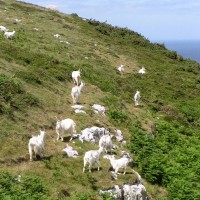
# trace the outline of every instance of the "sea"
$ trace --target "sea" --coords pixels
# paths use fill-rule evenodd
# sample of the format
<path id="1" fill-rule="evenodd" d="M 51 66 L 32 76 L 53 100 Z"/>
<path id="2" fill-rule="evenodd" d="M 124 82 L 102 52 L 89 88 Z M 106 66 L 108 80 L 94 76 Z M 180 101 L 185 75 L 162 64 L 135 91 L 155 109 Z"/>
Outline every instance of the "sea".
<path id="1" fill-rule="evenodd" d="M 200 63 L 200 40 L 168 40 L 164 41 L 156 41 L 157 43 L 164 44 L 167 49 L 172 50 L 177 52 L 177 54 L 183 56 L 183 58 L 188 59 L 194 60 Z"/>

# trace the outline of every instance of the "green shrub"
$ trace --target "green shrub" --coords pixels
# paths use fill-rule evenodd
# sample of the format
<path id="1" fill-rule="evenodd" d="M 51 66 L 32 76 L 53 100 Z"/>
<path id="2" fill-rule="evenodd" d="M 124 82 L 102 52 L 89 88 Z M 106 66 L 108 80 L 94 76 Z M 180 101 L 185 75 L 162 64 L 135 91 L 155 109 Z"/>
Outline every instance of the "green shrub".
<path id="1" fill-rule="evenodd" d="M 0 174 L 0 199 L 21 200 L 21 199 L 28 200 L 39 200 L 37 199 L 43 200 L 47 200 L 52 199 L 48 197 L 48 192 L 44 182 L 43 181 L 40 177 L 33 175 L 25 176 L 25 175 L 21 177 L 21 181 L 19 182 L 18 183 L 17 179 L 10 174 L 6 172 L 1 171 Z"/>
<path id="2" fill-rule="evenodd" d="M 16 83 L 13 79 L 13 78 L 8 77 L 3 74 L 0 74 L 0 100 L 1 98 L 0 105 L 0 112 L 4 114 L 12 114 L 13 111 L 17 109 L 20 110 L 22 110 L 28 107 L 29 106 L 34 106 L 38 105 L 39 102 L 37 98 L 34 97 L 34 96 L 27 93 L 21 88 L 20 84 Z"/>
<path id="3" fill-rule="evenodd" d="M 172 51 L 168 50 L 167 52 L 166 50 L 166 56 L 172 59 L 177 59 L 177 52 L 176 51 Z"/>
<path id="4" fill-rule="evenodd" d="M 197 200 L 200 195 L 200 185 L 197 177 L 200 176 L 199 172 L 200 166 L 197 162 L 196 158 L 200 156 L 200 149 L 198 145 L 200 139 L 193 137 L 182 137 L 181 133 L 186 132 L 185 128 L 177 122 L 169 123 L 159 120 L 156 125 L 155 139 L 151 138 L 150 134 L 145 133 L 145 132 L 133 127 L 129 130 L 132 134 L 132 140 L 128 146 L 132 153 L 136 154 L 134 161 L 135 163 L 141 171 L 141 173 L 146 179 L 152 183 L 161 185 L 168 188 L 170 195 L 170 199 L 185 199 L 187 196 L 187 199 L 193 199 L 192 196 Z M 186 131 L 191 135 L 196 135 L 190 130 Z"/>
<path id="5" fill-rule="evenodd" d="M 127 125 L 130 121 L 130 119 L 127 112 L 123 111 L 115 110 L 108 110 L 107 114 L 111 122 L 116 125 L 123 125 L 123 126 Z"/>

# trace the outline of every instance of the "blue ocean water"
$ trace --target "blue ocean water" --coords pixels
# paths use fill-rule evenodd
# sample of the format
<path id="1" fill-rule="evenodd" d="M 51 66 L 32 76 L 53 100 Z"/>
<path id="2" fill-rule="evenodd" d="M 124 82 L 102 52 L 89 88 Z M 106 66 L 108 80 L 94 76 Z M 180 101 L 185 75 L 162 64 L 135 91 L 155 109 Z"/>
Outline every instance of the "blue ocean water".
<path id="1" fill-rule="evenodd" d="M 164 43 L 165 47 L 168 49 L 175 51 L 184 58 L 189 58 L 189 59 L 197 61 L 199 64 L 200 62 L 200 40 L 181 40 L 175 41 L 170 40 L 166 41 L 159 41 L 159 43 Z"/>

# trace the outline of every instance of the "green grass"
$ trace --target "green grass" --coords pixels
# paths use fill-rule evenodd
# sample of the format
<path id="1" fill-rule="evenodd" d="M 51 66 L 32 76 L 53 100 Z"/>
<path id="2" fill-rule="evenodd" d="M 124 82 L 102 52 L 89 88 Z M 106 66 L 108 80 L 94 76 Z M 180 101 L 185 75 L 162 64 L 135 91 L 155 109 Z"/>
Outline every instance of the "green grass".
<path id="1" fill-rule="evenodd" d="M 106 197 L 99 197 L 98 189 L 105 189 L 116 184 L 123 185 L 131 180 L 135 180 L 135 176 L 130 173 L 125 176 L 120 175 L 117 181 L 112 180 L 109 169 L 110 163 L 106 159 L 101 159 L 102 168 L 98 173 L 95 168 L 92 173 L 82 173 L 83 161 L 83 155 L 87 150 L 98 149 L 97 145 L 82 143 L 74 139 L 75 143 L 69 142 L 79 152 L 80 157 L 76 159 L 68 158 L 60 151 L 65 147 L 66 142 L 56 142 L 55 124 L 56 120 L 55 116 L 62 118 L 73 118 L 77 124 L 77 130 L 78 134 L 82 129 L 96 125 L 110 128 L 112 135 L 115 128 L 121 129 L 127 142 L 127 147 L 115 142 L 120 148 L 114 152 L 119 156 L 119 150 L 125 149 L 133 154 L 134 168 L 142 175 L 149 199 L 192 199 L 192 196 L 198 199 L 199 195 L 198 171 L 200 166 L 197 162 L 199 155 L 199 129 L 200 109 L 199 104 L 200 96 L 199 92 L 200 84 L 199 75 L 200 65 L 192 60 L 185 60 L 175 52 L 167 50 L 163 44 L 155 44 L 139 34 L 126 28 L 114 27 L 108 24 L 93 20 L 85 21 L 75 14 L 67 15 L 29 4 L 9 0 L 0 2 L 0 17 L 1 25 L 5 26 L 11 30 L 16 29 L 16 37 L 12 40 L 6 40 L 1 31 L 0 36 L 0 136 L 0 155 L 1 175 L 8 178 L 4 180 L 11 188 L 1 188 L 0 193 L 4 199 L 15 199 L 21 195 L 31 195 L 35 187 L 41 186 L 45 190 L 32 199 L 70 199 L 74 200 L 87 199 L 110 199 Z M 82 79 L 86 84 L 81 95 L 81 103 L 86 107 L 87 115 L 75 115 L 71 107 L 72 101 L 70 93 L 73 86 L 71 71 L 82 68 Z M 47 132 L 45 147 L 45 160 L 30 162 L 27 148 L 28 140 L 32 135 L 37 135 L 40 128 L 45 128 Z M 106 106 L 107 111 L 105 116 L 94 114 L 89 105 L 96 103 Z M 141 107 L 134 107 L 133 97 L 137 89 L 141 91 Z M 154 140 L 150 137 L 149 133 L 151 124 L 158 124 Z M 120 64 L 127 64 L 124 75 L 120 75 L 116 69 Z M 18 174 L 22 176 L 23 184 L 19 185 L 15 182 L 11 183 Z M 56 40 L 53 35 L 58 33 L 61 35 L 61 39 L 70 43 L 69 45 Z M 141 67 L 145 67 L 147 72 L 144 76 L 140 76 L 137 72 Z M 23 185 L 31 179 L 31 184 L 29 189 Z M 15 18 L 22 19 L 21 23 L 14 23 Z M 11 194 L 17 191 L 16 196 Z M 127 169 L 131 173 L 131 167 Z M 38 31 L 33 29 L 38 27 Z"/>

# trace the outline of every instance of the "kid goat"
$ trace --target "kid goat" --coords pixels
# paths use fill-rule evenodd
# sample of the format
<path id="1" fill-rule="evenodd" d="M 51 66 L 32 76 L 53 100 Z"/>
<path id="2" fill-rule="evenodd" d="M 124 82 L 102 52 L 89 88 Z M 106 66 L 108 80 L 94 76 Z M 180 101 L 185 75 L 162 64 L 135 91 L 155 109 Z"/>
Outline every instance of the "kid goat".
<path id="1" fill-rule="evenodd" d="M 32 138 L 30 138 L 28 146 L 30 158 L 30 160 L 33 160 L 33 153 L 35 153 L 35 157 L 37 155 L 42 156 L 44 149 L 44 145 L 45 131 L 41 131 L 40 129 L 40 135 L 36 136 L 32 136 Z"/>

